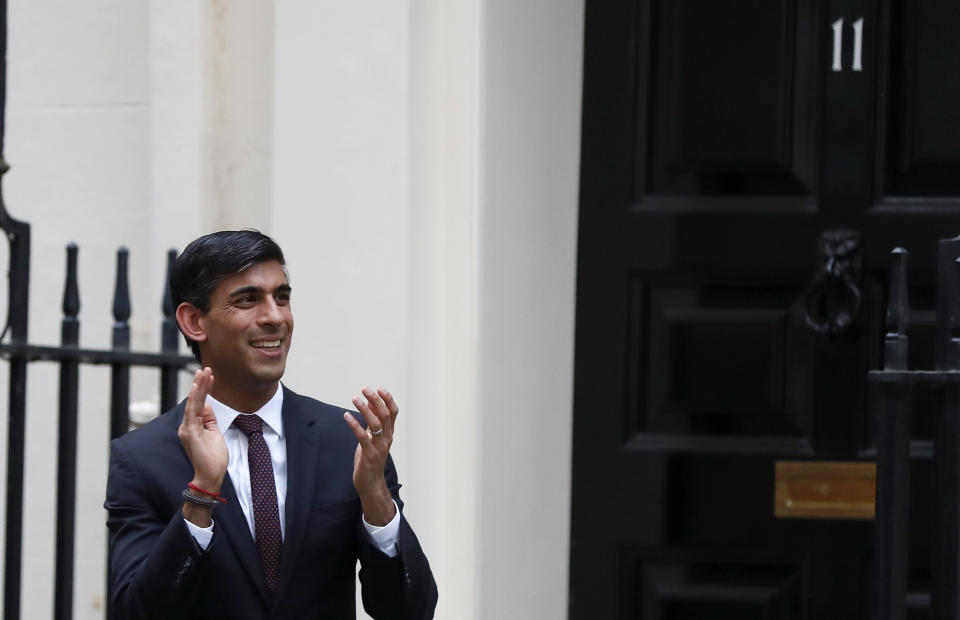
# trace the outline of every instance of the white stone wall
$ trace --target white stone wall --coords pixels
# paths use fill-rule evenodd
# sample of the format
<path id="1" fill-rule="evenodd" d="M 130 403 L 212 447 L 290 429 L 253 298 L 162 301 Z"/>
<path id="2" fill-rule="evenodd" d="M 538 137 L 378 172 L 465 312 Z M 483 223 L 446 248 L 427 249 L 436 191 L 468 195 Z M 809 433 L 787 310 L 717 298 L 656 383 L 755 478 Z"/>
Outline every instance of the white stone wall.
<path id="1" fill-rule="evenodd" d="M 114 251 L 121 243 L 130 246 L 134 347 L 156 348 L 165 251 L 214 228 L 254 226 L 276 237 L 288 254 L 298 326 L 286 381 L 294 388 L 343 405 L 365 383 L 388 385 L 402 405 L 394 454 L 403 481 L 407 512 L 431 560 L 441 592 L 437 618 L 560 618 L 566 615 L 574 288 L 583 3 L 578 0 L 460 0 L 361 0 L 349 3 L 308 0 L 261 3 L 220 0 L 119 1 L 11 0 L 6 156 L 13 168 L 3 181 L 9 212 L 34 226 L 30 340 L 52 344 L 58 340 L 65 242 L 80 244 L 82 342 L 90 347 L 109 344 Z M 56 367 L 42 364 L 30 368 L 23 618 L 48 617 L 52 609 L 56 401 Z M 89 367 L 82 374 L 75 614 L 78 619 L 102 617 L 105 534 L 101 507 L 106 469 L 108 373 Z M 134 374 L 134 401 L 156 402 L 156 376 L 143 370 Z M 0 364 L 0 395 L 6 403 L 6 367 Z"/>
<path id="2" fill-rule="evenodd" d="M 484 20 L 486 31 L 482 165 L 481 258 L 479 405 L 482 443 L 479 453 L 478 597 L 475 618 L 566 618 L 569 535 L 575 268 L 582 41 L 583 20 L 581 3 L 567 0 L 487 0 Z"/>

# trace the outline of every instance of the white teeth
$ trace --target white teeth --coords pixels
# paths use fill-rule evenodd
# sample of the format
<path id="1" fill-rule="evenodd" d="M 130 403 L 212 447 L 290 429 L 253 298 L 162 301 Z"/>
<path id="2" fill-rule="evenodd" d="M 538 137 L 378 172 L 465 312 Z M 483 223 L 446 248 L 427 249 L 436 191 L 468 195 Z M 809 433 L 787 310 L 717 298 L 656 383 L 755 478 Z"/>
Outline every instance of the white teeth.
<path id="1" fill-rule="evenodd" d="M 275 340 L 273 341 L 265 341 L 252 343 L 252 346 L 259 348 L 265 348 L 280 347 L 280 340 Z"/>

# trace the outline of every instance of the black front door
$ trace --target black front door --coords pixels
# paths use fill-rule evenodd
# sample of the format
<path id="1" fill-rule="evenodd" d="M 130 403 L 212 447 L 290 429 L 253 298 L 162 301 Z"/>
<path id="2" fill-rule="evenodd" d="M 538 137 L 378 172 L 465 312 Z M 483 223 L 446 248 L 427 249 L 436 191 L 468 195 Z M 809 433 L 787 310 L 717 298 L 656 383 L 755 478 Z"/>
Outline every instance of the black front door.
<path id="1" fill-rule="evenodd" d="M 586 21 L 576 354 L 570 618 L 577 619 L 867 619 L 871 615 L 872 523 L 869 519 L 776 517 L 773 510 L 777 462 L 870 463 L 874 456 L 868 370 L 879 367 L 890 250 L 901 245 L 911 251 L 911 368 L 933 367 L 933 320 L 936 240 L 960 234 L 960 4 L 952 0 L 587 0 Z M 911 542 L 911 618 L 924 618 L 929 606 L 930 523 L 929 396 L 920 393 L 915 404 L 914 476 Z M 817 290 L 818 246 L 828 231 L 855 231 L 862 251 L 862 267 L 846 289 Z"/>

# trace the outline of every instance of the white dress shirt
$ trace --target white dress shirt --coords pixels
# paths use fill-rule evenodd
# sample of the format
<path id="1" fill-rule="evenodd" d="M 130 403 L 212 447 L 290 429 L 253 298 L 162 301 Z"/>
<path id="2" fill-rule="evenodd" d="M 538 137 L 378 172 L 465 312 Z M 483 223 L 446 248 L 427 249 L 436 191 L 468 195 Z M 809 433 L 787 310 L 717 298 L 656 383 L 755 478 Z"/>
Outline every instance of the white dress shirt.
<path id="1" fill-rule="evenodd" d="M 238 412 L 208 395 L 207 402 L 211 405 L 228 449 L 228 462 L 227 471 L 233 484 L 241 508 L 249 526 L 251 535 L 255 538 L 252 494 L 247 451 L 248 437 L 239 430 L 231 425 L 237 415 L 250 415 Z M 287 485 L 286 439 L 283 427 L 282 415 L 283 389 L 279 386 L 273 397 L 259 410 L 255 412 L 263 421 L 263 437 L 271 455 L 277 496 L 281 535 L 285 537 L 285 500 Z M 387 525 L 381 527 L 373 526 L 361 519 L 373 545 L 392 558 L 397 554 L 395 545 L 399 531 L 399 508 L 392 519 Z M 205 550 L 212 539 L 214 523 L 205 529 L 185 520 L 186 525 L 200 547 Z"/>

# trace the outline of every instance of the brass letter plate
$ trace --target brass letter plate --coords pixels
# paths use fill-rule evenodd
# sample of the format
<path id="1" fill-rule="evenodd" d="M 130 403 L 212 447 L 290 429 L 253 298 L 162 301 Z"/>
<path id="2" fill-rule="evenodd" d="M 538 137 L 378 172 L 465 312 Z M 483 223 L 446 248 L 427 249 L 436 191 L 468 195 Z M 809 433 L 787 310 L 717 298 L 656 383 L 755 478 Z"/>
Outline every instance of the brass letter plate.
<path id="1" fill-rule="evenodd" d="M 876 481 L 876 463 L 812 461 L 777 461 L 775 467 L 775 502 L 774 513 L 777 518 L 860 519 L 873 520 L 875 513 Z"/>

